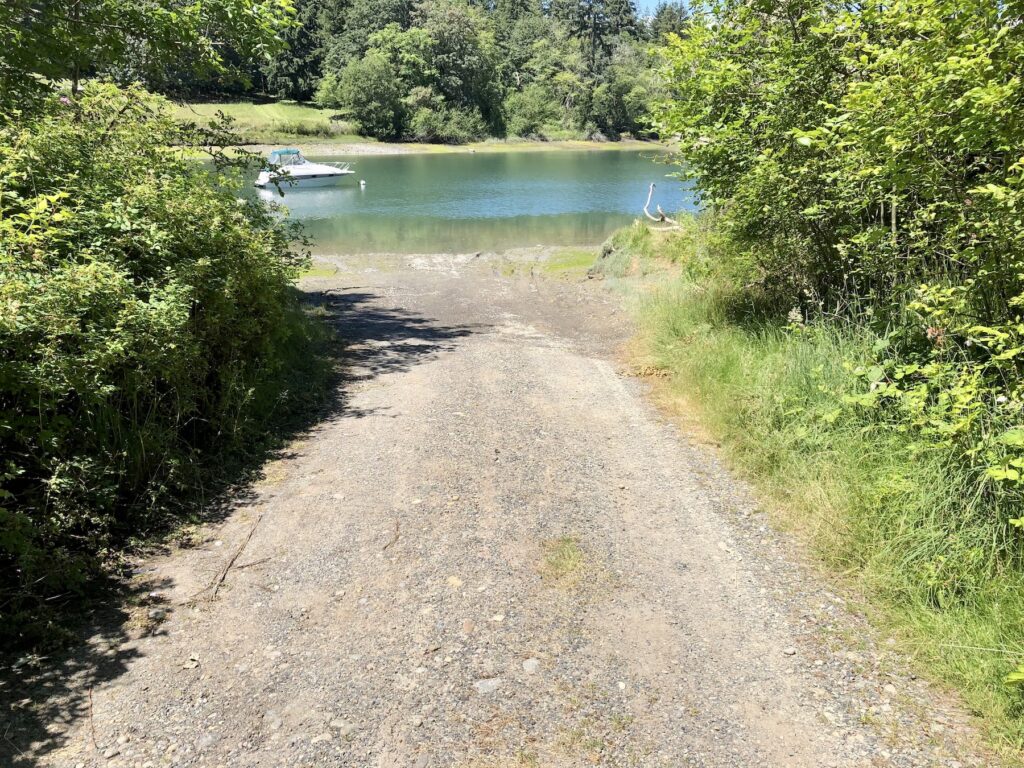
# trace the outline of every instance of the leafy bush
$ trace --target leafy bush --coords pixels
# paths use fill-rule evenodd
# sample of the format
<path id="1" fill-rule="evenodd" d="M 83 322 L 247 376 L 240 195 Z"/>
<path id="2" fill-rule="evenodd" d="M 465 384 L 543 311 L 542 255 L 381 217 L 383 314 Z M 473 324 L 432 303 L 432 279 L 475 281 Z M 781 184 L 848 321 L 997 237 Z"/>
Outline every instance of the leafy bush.
<path id="1" fill-rule="evenodd" d="M 408 136 L 416 141 L 437 142 L 453 144 L 461 144 L 480 139 L 487 135 L 487 127 L 478 110 L 453 108 L 442 105 L 421 107 L 414 113 L 410 123 Z"/>
<path id="2" fill-rule="evenodd" d="M 1024 36 L 1017 7 L 972 0 L 932 0 L 848 9 L 822 2 L 784 1 L 771 10 L 732 0 L 722 0 L 697 17 L 686 40 L 674 37 L 667 49 L 672 97 L 658 108 L 661 132 L 680 136 L 686 164 L 705 200 L 721 211 L 723 227 L 736 244 L 737 279 L 758 286 L 781 314 L 794 307 L 803 314 L 845 313 L 881 331 L 876 361 L 862 370 L 864 391 L 848 404 L 888 415 L 896 428 L 916 430 L 921 451 L 935 451 L 975 470 L 975 492 L 986 498 L 1005 527 L 997 545 L 1020 557 L 1019 508 L 1024 498 L 1024 439 L 1018 427 L 1024 414 L 1024 393 L 1020 376 L 1024 350 L 1024 236 L 1019 217 L 1024 205 L 1024 124 L 1020 117 L 1024 94 L 1017 64 L 1024 59 Z"/>
<path id="3" fill-rule="evenodd" d="M 75 593 L 115 543 L 161 522 L 168 513 L 185 507 L 214 461 L 260 436 L 261 419 L 283 405 L 281 383 L 290 365 L 304 355 L 313 333 L 302 320 L 291 285 L 306 257 L 291 247 L 294 233 L 261 204 L 236 198 L 236 188 L 169 146 L 195 140 L 169 117 L 164 102 L 141 92 L 99 85 L 88 88 L 80 100 L 50 97 L 38 114 L 4 122 L 0 132 L 0 573 L 0 641 L 24 640 L 47 625 L 47 598 Z"/>
<path id="4" fill-rule="evenodd" d="M 404 94 L 396 72 L 390 61 L 381 53 L 372 51 L 362 58 L 351 61 L 336 78 L 332 76 L 322 81 L 317 97 L 320 105 L 341 108 L 358 123 L 360 134 L 383 139 L 396 139 L 402 137 L 405 121 L 405 111 L 402 99 Z"/>
<path id="5" fill-rule="evenodd" d="M 912 591 L 931 585 L 930 607 L 939 616 L 960 610 L 982 612 L 1007 653 L 1020 655 L 1019 632 L 1005 632 L 1002 615 L 1019 617 L 1021 603 L 1003 585 L 1019 585 L 1024 561 L 1024 384 L 1024 230 L 1020 225 L 1024 202 L 1024 87 L 1019 74 L 1024 55 L 1024 28 L 1019 5 L 967 0 L 920 0 L 878 5 L 838 5 L 820 0 L 786 0 L 765 4 L 717 0 L 696 14 L 685 39 L 671 36 L 665 52 L 669 95 L 656 110 L 659 130 L 680 140 L 682 166 L 717 219 L 729 247 L 720 256 L 730 290 L 722 306 L 752 310 L 778 325 L 786 315 L 827 329 L 834 320 L 848 323 L 870 343 L 848 361 L 849 375 L 833 397 L 832 417 L 893 440 L 907 455 L 906 463 L 942 469 L 933 508 L 909 509 L 879 496 L 856 512 L 874 524 L 882 514 L 901 514 L 914 548 L 895 567 L 907 568 Z"/>
<path id="6" fill-rule="evenodd" d="M 548 89 L 540 84 L 532 82 L 521 91 L 512 92 L 506 100 L 507 126 L 509 133 L 514 136 L 531 137 L 543 135 L 545 127 L 558 119 L 559 111 Z"/>

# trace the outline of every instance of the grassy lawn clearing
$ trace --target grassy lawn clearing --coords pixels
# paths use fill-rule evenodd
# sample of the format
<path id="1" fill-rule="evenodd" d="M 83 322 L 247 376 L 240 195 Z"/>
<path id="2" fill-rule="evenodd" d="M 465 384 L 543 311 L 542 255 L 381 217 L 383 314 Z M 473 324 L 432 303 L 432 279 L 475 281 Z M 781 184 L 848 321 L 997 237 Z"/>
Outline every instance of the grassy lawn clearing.
<path id="1" fill-rule="evenodd" d="M 337 110 L 324 109 L 311 105 L 288 101 L 261 103 L 240 101 L 180 104 L 175 107 L 175 115 L 180 119 L 201 122 L 214 117 L 219 111 L 232 118 L 240 135 L 247 143 L 277 143 L 302 139 L 308 139 L 350 142 L 365 142 L 369 140 L 356 134 L 351 123 L 343 120 L 331 120 Z"/>

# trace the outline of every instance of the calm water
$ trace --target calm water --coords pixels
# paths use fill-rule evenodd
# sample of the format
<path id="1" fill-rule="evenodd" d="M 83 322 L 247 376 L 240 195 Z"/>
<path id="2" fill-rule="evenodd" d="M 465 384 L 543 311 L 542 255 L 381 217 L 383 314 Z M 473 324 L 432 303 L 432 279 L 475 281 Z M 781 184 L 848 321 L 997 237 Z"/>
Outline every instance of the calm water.
<path id="1" fill-rule="evenodd" d="M 532 152 L 374 156 L 310 159 L 331 163 L 351 161 L 356 174 L 335 188 L 286 190 L 284 199 L 266 190 L 258 194 L 283 202 L 316 240 L 316 251 L 328 253 L 500 251 L 519 246 L 599 244 L 614 230 L 640 216 L 650 182 L 658 183 L 655 200 L 668 212 L 694 208 L 691 198 L 679 181 L 665 177 L 673 168 L 657 161 L 658 152 L 616 151 L 590 152 L 536 151 Z M 360 178 L 366 181 L 365 190 L 358 187 Z"/>

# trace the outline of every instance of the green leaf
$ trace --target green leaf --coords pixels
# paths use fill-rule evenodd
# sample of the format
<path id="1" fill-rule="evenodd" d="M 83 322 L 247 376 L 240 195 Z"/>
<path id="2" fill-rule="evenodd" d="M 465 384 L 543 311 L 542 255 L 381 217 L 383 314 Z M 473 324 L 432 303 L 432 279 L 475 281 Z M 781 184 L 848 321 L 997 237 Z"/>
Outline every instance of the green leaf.
<path id="1" fill-rule="evenodd" d="M 1019 447 L 1024 447 L 1024 428 L 1014 428 L 1003 433 L 996 438 L 996 442 L 1006 446 Z"/>
<path id="2" fill-rule="evenodd" d="M 1020 474 L 1018 470 L 998 467 L 991 467 L 986 470 L 986 475 L 993 479 L 1001 481 L 1008 481 L 1015 482 L 1020 480 Z"/>
<path id="3" fill-rule="evenodd" d="M 1004 683 L 1011 686 L 1024 684 L 1024 664 L 1021 664 L 1012 672 L 1006 675 L 1004 679 Z"/>

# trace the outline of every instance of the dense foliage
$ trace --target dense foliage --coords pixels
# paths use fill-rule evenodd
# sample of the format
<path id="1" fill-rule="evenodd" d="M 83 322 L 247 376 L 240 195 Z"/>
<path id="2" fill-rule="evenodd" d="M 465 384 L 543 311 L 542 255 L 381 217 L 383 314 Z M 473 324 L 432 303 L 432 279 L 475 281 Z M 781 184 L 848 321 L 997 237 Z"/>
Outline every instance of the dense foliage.
<path id="1" fill-rule="evenodd" d="M 24 96 L 27 92 L 37 92 L 42 81 L 70 81 L 73 92 L 85 76 L 114 75 L 125 81 L 144 79 L 150 82 L 164 82 L 171 71 L 195 77 L 227 74 L 238 71 L 239 58 L 226 50 L 245 49 L 250 58 L 268 56 L 282 48 L 280 34 L 294 24 L 294 8 L 290 0 L 149 0 L 143 3 L 136 0 L 5 0 L 0 6 L 0 97 Z"/>
<path id="2" fill-rule="evenodd" d="M 684 155 L 705 199 L 722 210 L 728 231 L 742 247 L 746 271 L 773 298 L 806 313 L 855 312 L 887 332 L 877 365 L 864 373 L 872 386 L 858 401 L 861 406 L 894 408 L 928 438 L 923 444 L 944 450 L 953 446 L 964 460 L 986 468 L 984 493 L 1010 494 L 1015 504 L 1024 461 L 1024 433 L 1016 427 L 1024 406 L 1019 367 L 1024 345 L 1024 236 L 1020 224 L 1024 170 L 1024 93 L 1019 76 L 1024 47 L 1019 7 L 971 0 L 920 0 L 854 10 L 803 0 L 758 6 L 728 0 L 699 15 L 687 40 L 676 39 L 669 48 L 675 99 L 660 108 L 661 130 L 681 137 Z"/>
<path id="3" fill-rule="evenodd" d="M 75 589 L 110 545 L 151 526 L 195 493 L 209 460 L 250 437 L 254 418 L 277 408 L 284 367 L 297 361 L 289 351 L 309 346 L 290 285 L 303 261 L 281 219 L 257 203 L 238 200 L 234 187 L 210 179 L 201 165 L 166 147 L 190 138 L 166 113 L 161 102 L 136 91 L 90 85 L 80 100 L 51 97 L 34 117 L 0 129 L 0 457 L 0 626 L 17 633 L 45 599 Z"/>
<path id="4" fill-rule="evenodd" d="M 194 98 L 243 95 L 317 101 L 344 118 L 357 120 L 362 133 L 380 138 L 456 142 L 487 136 L 565 137 L 600 136 L 615 138 L 624 133 L 647 133 L 645 114 L 659 87 L 651 44 L 686 29 L 688 14 L 682 2 L 663 2 L 647 17 L 639 17 L 633 0 L 373 0 L 296 0 L 296 23 L 280 32 L 286 47 L 247 72 L 243 81 L 217 73 L 200 78 L 166 67 L 143 77 L 150 86 Z M 225 50 L 222 59 L 232 61 L 235 54 Z"/>
<path id="5" fill-rule="evenodd" d="M 842 397 L 843 408 L 822 416 L 834 421 L 854 413 L 861 428 L 910 435 L 909 451 L 944 462 L 959 503 L 931 512 L 949 534 L 940 547 L 907 552 L 904 566 L 929 585 L 935 606 L 943 609 L 975 599 L 1003 569 L 1020 565 L 1024 458 L 1024 321 L 1024 228 L 1024 112 L 1022 5 L 971 0 L 901 0 L 890 4 L 857 6 L 820 0 L 716 1 L 695 13 L 686 38 L 672 38 L 666 50 L 669 95 L 656 110 L 661 133 L 678 138 L 685 167 L 707 205 L 715 211 L 728 245 L 720 253 L 741 305 L 757 306 L 802 328 L 806 321 L 839 317 L 875 334 L 870 360 L 851 361 L 861 386 Z"/>
<path id="6" fill-rule="evenodd" d="M 405 0 L 385 3 L 386 13 L 367 14 L 360 11 L 364 0 L 352 0 L 344 32 L 327 56 L 327 68 L 316 98 L 323 104 L 337 107 L 358 121 L 365 133 L 383 138 L 459 142 L 490 135 L 532 136 L 582 134 L 618 137 L 621 133 L 642 131 L 642 117 L 657 89 L 652 56 L 645 45 L 646 33 L 630 0 L 551 3 L 545 11 L 536 0 L 508 1 L 482 6 L 462 0 Z"/>
<path id="7" fill-rule="evenodd" d="M 285 388 L 292 375 L 319 370 L 310 351 L 318 332 L 301 314 L 292 283 L 306 257 L 286 220 L 259 203 L 240 200 L 230 167 L 245 164 L 221 151 L 233 136 L 222 122 L 200 128 L 175 121 L 164 101 L 134 87 L 121 88 L 98 81 L 97 74 L 157 72 L 169 67 L 226 73 L 233 65 L 220 53 L 227 45 L 273 51 L 291 22 L 290 4 L 279 0 L 240 3 L 235 0 L 43 3 L 17 0 L 0 8 L 0 305 L 0 643 L 53 642 L 55 622 L 119 546 L 202 502 L 205 491 L 261 444 L 269 424 L 297 402 Z M 192 154 L 201 147 L 212 154 L 217 174 Z M 317 392 L 315 376 L 306 391 Z"/>

